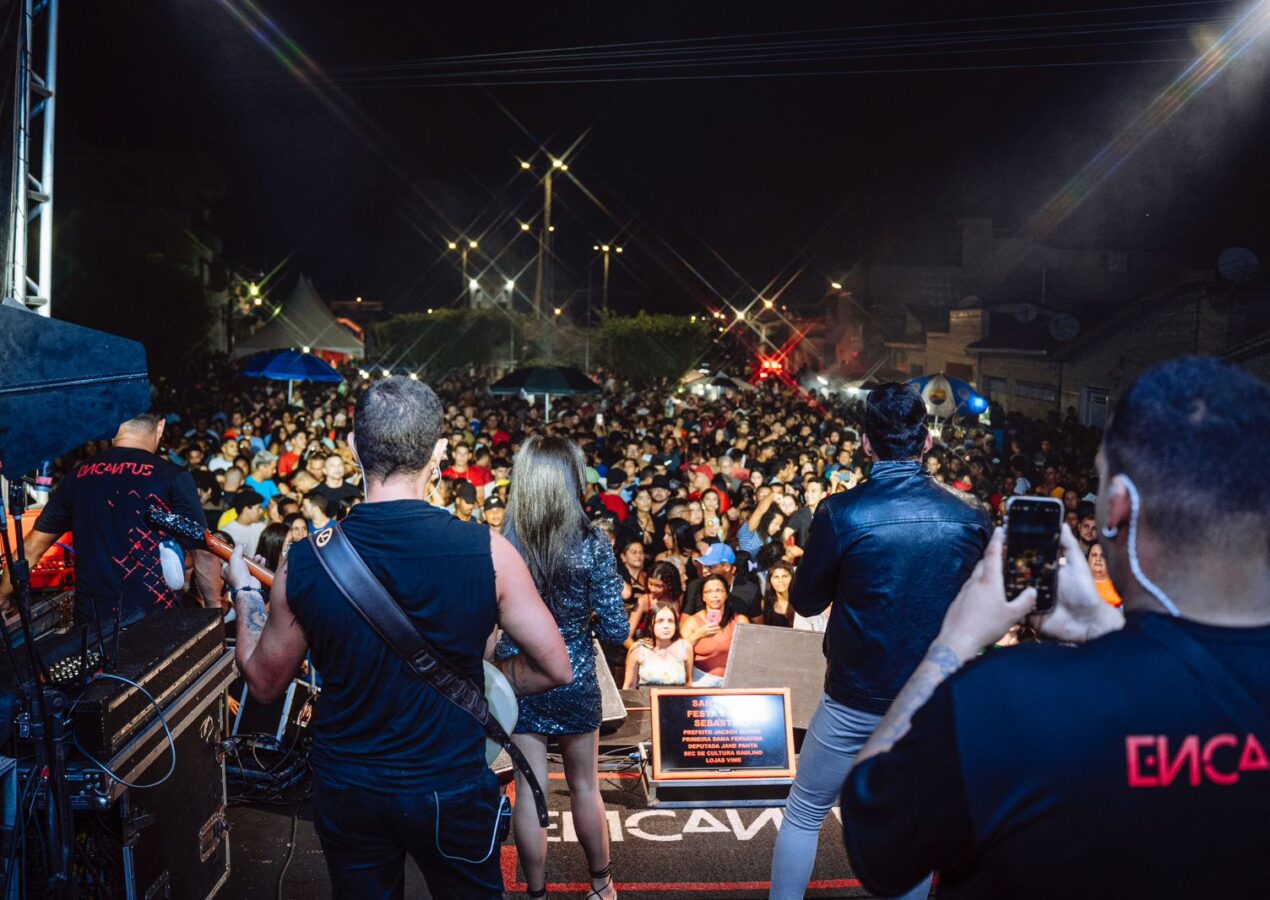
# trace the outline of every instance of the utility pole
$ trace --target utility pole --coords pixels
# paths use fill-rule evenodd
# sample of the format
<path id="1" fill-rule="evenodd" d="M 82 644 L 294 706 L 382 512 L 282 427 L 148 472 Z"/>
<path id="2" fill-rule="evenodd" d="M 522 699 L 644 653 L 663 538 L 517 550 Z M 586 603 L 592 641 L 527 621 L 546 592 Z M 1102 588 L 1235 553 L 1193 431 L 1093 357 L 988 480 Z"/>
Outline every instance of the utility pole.
<path id="1" fill-rule="evenodd" d="M 610 267 L 610 253 L 623 254 L 624 247 L 610 244 L 598 244 L 593 246 L 593 250 L 603 254 L 602 302 L 602 309 L 607 312 L 608 306 L 608 291 Z"/>
<path id="2" fill-rule="evenodd" d="M 551 215 L 553 192 L 553 177 L 556 171 L 567 172 L 569 167 L 562 159 L 552 158 L 543 178 L 544 197 L 543 218 L 539 234 L 537 267 L 533 300 L 535 316 L 541 316 L 544 305 L 548 305 L 552 291 L 550 272 L 551 251 L 550 246 L 552 234 L 554 230 L 551 220 Z M 522 170 L 529 171 L 533 168 L 529 161 L 521 161 Z"/>
<path id="3" fill-rule="evenodd" d="M 7 265 L 8 287 L 14 298 L 45 317 L 51 316 L 52 218 L 54 157 L 54 125 L 58 23 L 58 0 L 23 0 L 23 8 L 19 14 L 14 102 L 14 172 Z M 35 54 L 36 31 L 42 24 L 45 32 L 46 48 L 42 60 Z M 35 230 L 35 279 L 29 276 L 31 235 Z M 39 158 L 32 160 L 32 146 L 39 146 Z M 31 228 L 38 220 L 38 229 Z"/>
<path id="4" fill-rule="evenodd" d="M 468 277 L 468 255 L 470 250 L 478 249 L 478 241 L 473 239 L 461 238 L 456 241 L 452 240 L 448 242 L 447 246 L 450 251 L 461 251 L 462 288 L 467 294 L 469 301 L 469 308 L 474 308 L 475 301 L 476 282 Z"/>

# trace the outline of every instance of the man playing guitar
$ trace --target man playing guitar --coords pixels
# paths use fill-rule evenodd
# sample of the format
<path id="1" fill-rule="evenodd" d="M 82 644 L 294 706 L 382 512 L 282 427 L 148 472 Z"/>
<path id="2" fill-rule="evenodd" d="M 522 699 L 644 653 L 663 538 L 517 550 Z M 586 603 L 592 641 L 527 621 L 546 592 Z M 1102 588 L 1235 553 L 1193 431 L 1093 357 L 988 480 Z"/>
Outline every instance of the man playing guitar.
<path id="1" fill-rule="evenodd" d="M 363 620 L 321 567 L 313 543 L 322 535 L 294 545 L 274 577 L 268 610 L 238 548 L 226 569 L 237 612 L 237 662 L 255 696 L 268 703 L 282 694 L 309 648 L 323 679 L 323 698 L 313 726 L 314 820 L 337 899 L 403 897 L 405 854 L 412 855 L 435 897 L 501 898 L 503 885 L 497 845 L 502 801 L 497 780 L 484 761 L 485 732 L 475 720 L 428 685 Z M 461 522 L 423 499 L 445 453 L 442 405 L 429 386 L 395 376 L 377 382 L 359 399 L 351 443 L 365 473 L 366 497 L 342 522 L 343 533 L 424 637 L 459 671 L 480 683 L 483 657 L 496 623 L 524 649 L 500 667 L 518 694 L 535 694 L 572 680 L 570 661 L 552 615 L 541 600 L 525 563 L 503 536 L 478 524 Z"/>

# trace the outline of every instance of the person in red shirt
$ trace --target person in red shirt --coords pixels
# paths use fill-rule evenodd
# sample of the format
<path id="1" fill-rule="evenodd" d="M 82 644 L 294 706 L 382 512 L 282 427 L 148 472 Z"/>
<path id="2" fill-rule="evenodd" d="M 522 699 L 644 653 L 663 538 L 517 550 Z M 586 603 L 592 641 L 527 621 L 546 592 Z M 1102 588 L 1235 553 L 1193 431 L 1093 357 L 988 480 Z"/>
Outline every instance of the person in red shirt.
<path id="1" fill-rule="evenodd" d="M 606 489 L 599 497 L 600 501 L 605 507 L 616 515 L 620 523 L 624 523 L 628 517 L 629 513 L 628 504 L 621 498 L 621 490 L 625 482 L 626 474 L 621 468 L 614 466 L 609 469 L 606 479 Z"/>
<path id="2" fill-rule="evenodd" d="M 288 451 L 281 456 L 278 462 L 278 475 L 284 478 L 289 477 L 299 464 L 308 445 L 308 436 L 306 432 L 298 431 L 291 438 Z"/>
<path id="3" fill-rule="evenodd" d="M 452 465 L 443 471 L 442 476 L 454 480 L 466 480 L 483 493 L 485 487 L 493 482 L 493 476 L 489 470 L 476 465 L 470 464 L 471 456 L 471 449 L 465 444 L 460 443 L 451 447 Z"/>

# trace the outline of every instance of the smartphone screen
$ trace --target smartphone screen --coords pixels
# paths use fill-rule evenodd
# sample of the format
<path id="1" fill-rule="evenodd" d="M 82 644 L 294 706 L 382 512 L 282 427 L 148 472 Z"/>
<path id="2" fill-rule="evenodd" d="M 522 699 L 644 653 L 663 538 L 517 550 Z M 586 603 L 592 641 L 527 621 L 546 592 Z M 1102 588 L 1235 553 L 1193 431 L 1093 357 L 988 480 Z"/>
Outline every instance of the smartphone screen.
<path id="1" fill-rule="evenodd" d="M 1007 598 L 1012 599 L 1028 587 L 1034 587 L 1038 593 L 1036 611 L 1043 612 L 1053 609 L 1055 603 L 1060 533 L 1064 512 L 1063 503 L 1057 499 L 1034 497 L 1012 497 L 1007 501 L 1005 518 L 1006 526 L 1005 583 Z"/>
<path id="2" fill-rule="evenodd" d="M 707 625 L 719 625 L 723 615 L 723 610 L 707 610 L 707 614 L 706 621 Z"/>

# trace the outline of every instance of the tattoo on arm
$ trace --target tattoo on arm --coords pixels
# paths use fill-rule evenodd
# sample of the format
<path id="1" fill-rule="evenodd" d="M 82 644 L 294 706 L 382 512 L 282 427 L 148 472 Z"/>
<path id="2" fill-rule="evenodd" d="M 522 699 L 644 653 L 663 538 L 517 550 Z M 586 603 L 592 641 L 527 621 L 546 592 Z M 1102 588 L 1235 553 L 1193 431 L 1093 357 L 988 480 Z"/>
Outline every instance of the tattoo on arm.
<path id="1" fill-rule="evenodd" d="M 525 689 L 523 670 L 524 662 L 523 655 L 517 654 L 509 659 L 501 668 L 510 683 L 514 693 L 518 696 L 522 695 Z"/>
<path id="2" fill-rule="evenodd" d="M 259 590 L 243 589 L 236 594 L 237 606 L 237 614 L 249 634 L 259 636 L 263 630 L 267 620 L 267 614 L 263 598 Z"/>
<path id="3" fill-rule="evenodd" d="M 937 687 L 960 668 L 962 664 L 957 654 L 949 647 L 936 643 L 931 646 L 922 662 L 901 691 L 859 756 L 862 759 L 890 750 L 910 729 L 912 717 L 929 699 Z"/>

